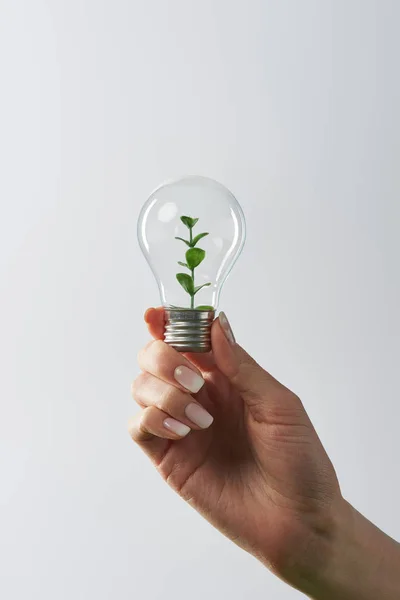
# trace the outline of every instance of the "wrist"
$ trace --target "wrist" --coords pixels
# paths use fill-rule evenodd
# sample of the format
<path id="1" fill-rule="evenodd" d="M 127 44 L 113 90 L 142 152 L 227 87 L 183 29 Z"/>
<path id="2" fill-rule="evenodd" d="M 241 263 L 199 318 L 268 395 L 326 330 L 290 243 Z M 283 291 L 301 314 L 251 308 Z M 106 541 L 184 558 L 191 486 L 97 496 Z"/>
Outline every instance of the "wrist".
<path id="1" fill-rule="evenodd" d="M 332 503 L 311 514 L 298 514 L 293 519 L 293 514 L 285 521 L 285 527 L 281 527 L 279 539 L 280 543 L 272 553 L 269 543 L 263 545 L 261 551 L 254 554 L 271 570 L 290 585 L 306 594 L 311 598 L 328 600 L 328 596 L 323 595 L 323 591 L 328 587 L 330 580 L 335 578 L 334 573 L 336 569 L 337 557 L 340 553 L 339 547 L 342 543 L 342 531 L 346 530 L 345 522 L 351 518 L 349 513 L 350 505 L 338 494 Z"/>
<path id="2" fill-rule="evenodd" d="M 332 517 L 332 528 L 325 554 L 326 559 L 320 569 L 316 569 L 302 590 L 315 600 L 374 600 L 395 600 L 400 597 L 400 545 L 376 527 L 364 517 L 345 500 L 341 499 L 336 505 Z"/>

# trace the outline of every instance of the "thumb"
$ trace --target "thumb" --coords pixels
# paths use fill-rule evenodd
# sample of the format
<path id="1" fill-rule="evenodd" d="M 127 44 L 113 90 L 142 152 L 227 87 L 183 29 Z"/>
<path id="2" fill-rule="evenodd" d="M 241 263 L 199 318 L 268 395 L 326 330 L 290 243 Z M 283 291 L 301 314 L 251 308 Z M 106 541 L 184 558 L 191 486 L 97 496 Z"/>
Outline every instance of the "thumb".
<path id="1" fill-rule="evenodd" d="M 231 383 L 241 394 L 244 400 L 249 407 L 267 408 L 272 403 L 278 403 L 282 405 L 302 403 L 297 397 L 258 364 L 241 346 L 236 343 L 231 327 L 225 313 L 221 312 L 213 324 L 211 334 L 213 355 L 218 369 L 229 379 Z"/>

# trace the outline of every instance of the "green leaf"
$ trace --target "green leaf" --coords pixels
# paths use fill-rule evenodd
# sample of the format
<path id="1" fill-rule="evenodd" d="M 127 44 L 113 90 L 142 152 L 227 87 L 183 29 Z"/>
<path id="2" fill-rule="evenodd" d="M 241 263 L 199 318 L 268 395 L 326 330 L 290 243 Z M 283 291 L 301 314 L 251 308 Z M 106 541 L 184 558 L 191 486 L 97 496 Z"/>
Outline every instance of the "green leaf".
<path id="1" fill-rule="evenodd" d="M 198 221 L 198 218 L 193 218 L 186 216 L 182 216 L 181 219 L 182 223 L 186 225 L 189 229 L 192 229 Z"/>
<path id="2" fill-rule="evenodd" d="M 210 283 L 205 283 L 205 284 L 198 286 L 194 287 L 194 295 L 201 289 L 204 287 L 210 286 L 212 284 Z"/>
<path id="3" fill-rule="evenodd" d="M 191 247 L 193 247 L 197 244 L 199 240 L 208 235 L 210 234 L 208 233 L 201 233 L 199 234 L 193 238 L 191 245 Z"/>
<path id="4" fill-rule="evenodd" d="M 178 262 L 179 265 L 184 267 L 189 268 L 187 264 L 183 262 L 179 261 Z"/>
<path id="5" fill-rule="evenodd" d="M 190 243 L 191 242 L 180 237 L 175 237 L 175 239 L 182 241 L 188 246 L 191 247 Z"/>
<path id="6" fill-rule="evenodd" d="M 190 248 L 186 253 L 186 262 L 190 269 L 193 269 L 197 267 L 204 259 L 206 254 L 204 250 L 199 248 Z"/>
<path id="7" fill-rule="evenodd" d="M 187 274 L 183 273 L 177 273 L 176 277 L 178 281 L 183 288 L 190 296 L 194 296 L 194 285 L 192 277 Z"/>
<path id="8" fill-rule="evenodd" d="M 196 310 L 211 311 L 215 310 L 213 306 L 205 305 L 201 305 L 196 307 Z"/>

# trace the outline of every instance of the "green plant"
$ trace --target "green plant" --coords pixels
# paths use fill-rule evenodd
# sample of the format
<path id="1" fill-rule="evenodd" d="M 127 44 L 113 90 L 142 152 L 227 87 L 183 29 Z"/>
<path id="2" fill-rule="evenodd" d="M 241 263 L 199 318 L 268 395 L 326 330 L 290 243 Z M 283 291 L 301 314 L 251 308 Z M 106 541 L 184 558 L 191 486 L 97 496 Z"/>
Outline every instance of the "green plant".
<path id="1" fill-rule="evenodd" d="M 191 301 L 190 309 L 194 309 L 194 296 L 204 287 L 210 286 L 212 283 L 206 283 L 195 287 L 194 271 L 203 261 L 205 259 L 206 253 L 203 249 L 196 247 L 197 243 L 203 238 L 210 234 L 206 233 L 201 233 L 193 237 L 193 229 L 199 219 L 186 216 L 179 217 L 182 222 L 189 230 L 189 241 L 180 237 L 175 238 L 185 243 L 189 248 L 185 253 L 186 262 L 178 261 L 178 264 L 188 269 L 191 274 L 183 273 L 177 273 L 176 278 L 185 291 L 190 295 Z"/>

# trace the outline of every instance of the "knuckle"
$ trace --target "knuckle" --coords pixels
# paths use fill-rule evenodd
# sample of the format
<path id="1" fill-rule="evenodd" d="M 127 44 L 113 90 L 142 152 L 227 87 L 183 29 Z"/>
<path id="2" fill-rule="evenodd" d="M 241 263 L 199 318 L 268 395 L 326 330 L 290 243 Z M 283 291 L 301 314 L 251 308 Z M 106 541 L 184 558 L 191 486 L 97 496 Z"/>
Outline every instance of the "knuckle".
<path id="1" fill-rule="evenodd" d="M 145 441 L 149 439 L 152 439 L 154 435 L 156 435 L 154 427 L 154 412 L 153 407 L 150 407 L 143 410 L 139 419 L 138 428 L 138 436 L 141 441 Z"/>
<path id="2" fill-rule="evenodd" d="M 133 422 L 129 422 L 128 425 L 127 429 L 129 434 L 133 441 L 134 439 L 135 441 L 135 427 Z"/>
<path id="3" fill-rule="evenodd" d="M 133 399 L 137 400 L 141 397 L 143 390 L 147 383 L 150 376 L 146 373 L 142 373 L 132 382 L 131 387 L 131 392 Z"/>
<path id="4" fill-rule="evenodd" d="M 141 424 L 143 417 L 143 411 L 142 411 L 134 417 L 128 424 L 128 432 L 131 438 L 134 442 L 138 442 L 141 438 L 143 432 L 142 429 Z"/>
<path id="5" fill-rule="evenodd" d="M 146 425 L 148 424 L 149 420 L 149 414 L 148 409 L 144 409 L 141 414 L 138 420 L 138 424 L 137 427 L 140 432 L 143 433 L 147 431 L 147 429 Z"/>
<path id="6" fill-rule="evenodd" d="M 161 340 L 155 340 L 152 344 L 149 350 L 151 353 L 152 358 L 157 362 L 164 356 L 167 349 L 166 346 L 165 342 Z"/>
<path id="7" fill-rule="evenodd" d="M 135 397 L 136 394 L 140 388 L 143 383 L 143 374 L 139 374 L 132 383 L 131 386 L 131 392 L 133 397 Z"/>
<path id="8" fill-rule="evenodd" d="M 143 348 L 138 352 L 137 357 L 137 361 L 140 367 L 142 365 L 144 361 L 144 357 L 146 350 L 146 348 Z"/>
<path id="9" fill-rule="evenodd" d="M 153 420 L 154 418 L 154 413 L 156 409 L 153 408 L 155 407 L 146 407 L 142 412 L 140 417 L 139 420 L 138 426 L 139 430 L 143 433 L 148 432 L 149 428 L 149 426 Z"/>
<path id="10" fill-rule="evenodd" d="M 139 351 L 137 355 L 137 360 L 139 364 L 140 365 L 144 363 L 146 355 L 148 351 L 151 347 L 153 343 L 153 341 L 151 341 Z"/>
<path id="11" fill-rule="evenodd" d="M 299 407 L 302 406 L 302 403 L 300 398 L 293 392 L 289 390 L 287 390 L 288 397 L 288 401 L 289 401 L 295 405 L 299 405 Z"/>
<path id="12" fill-rule="evenodd" d="M 283 406 L 294 411 L 302 409 L 302 404 L 298 396 L 293 392 L 284 386 L 280 384 L 276 385 L 272 395 L 271 395 L 275 403 L 279 405 Z"/>
<path id="13" fill-rule="evenodd" d="M 178 403 L 179 397 L 179 391 L 174 389 L 172 387 L 168 387 L 162 392 L 157 400 L 156 404 L 159 409 L 169 414 L 176 413 L 176 407 Z"/>

